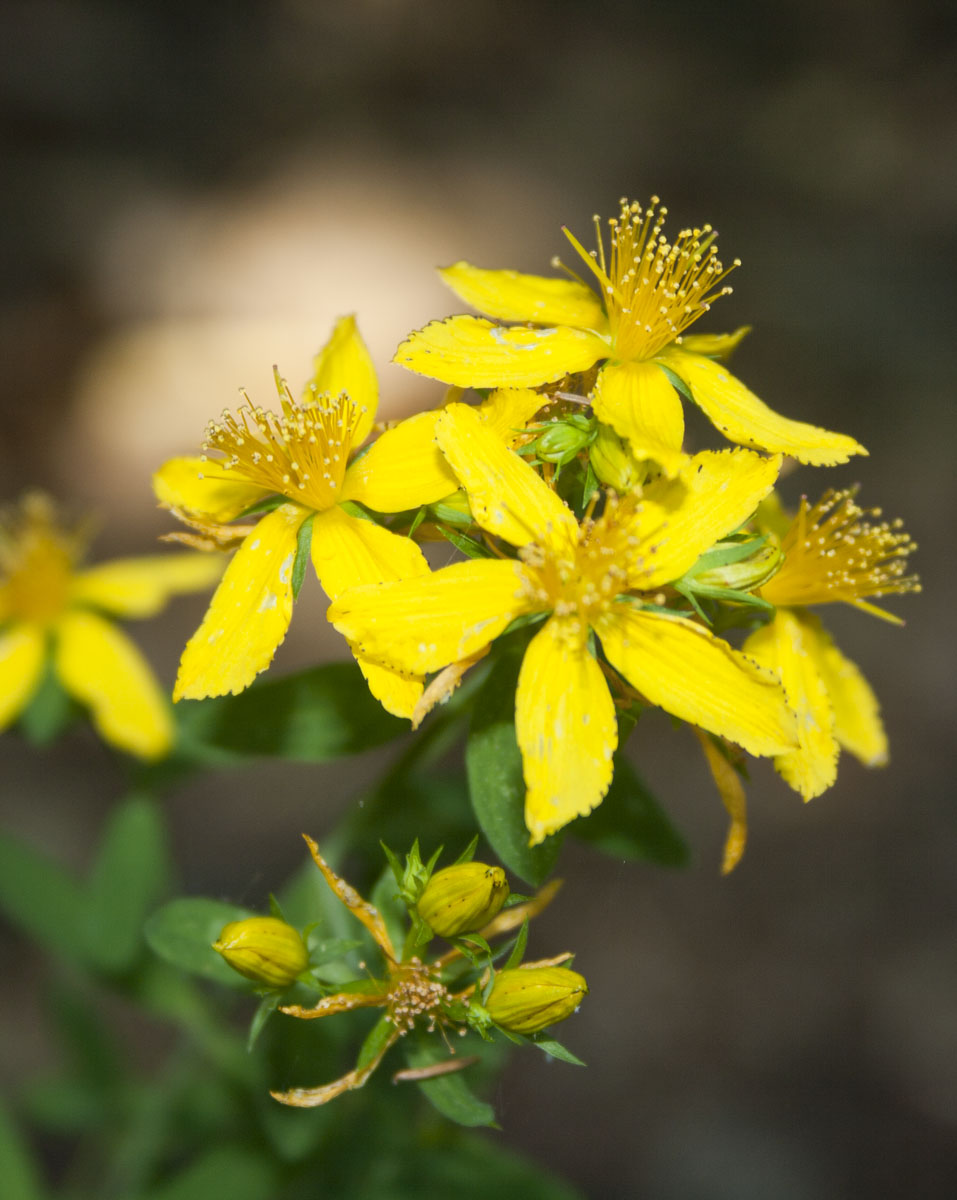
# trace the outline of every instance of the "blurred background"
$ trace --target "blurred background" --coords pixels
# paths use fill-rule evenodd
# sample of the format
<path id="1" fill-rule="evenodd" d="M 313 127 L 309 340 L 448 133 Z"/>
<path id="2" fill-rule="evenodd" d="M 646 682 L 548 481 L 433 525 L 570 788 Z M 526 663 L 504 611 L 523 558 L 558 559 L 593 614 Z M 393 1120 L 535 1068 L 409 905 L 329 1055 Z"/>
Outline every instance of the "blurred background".
<path id="1" fill-rule="evenodd" d="M 862 665 L 881 698 L 893 748 L 890 767 L 870 774 L 845 755 L 836 788 L 807 807 L 762 763 L 752 773 L 749 853 L 730 879 L 718 876 L 725 817 L 691 739 L 652 715 L 634 735 L 635 759 L 694 848 L 692 869 L 675 873 L 613 862 L 569 845 L 560 865 L 567 889 L 536 932 L 540 953 L 576 948 L 593 993 L 564 1040 L 590 1064 L 583 1073 L 521 1054 L 495 1096 L 507 1142 L 566 1174 L 590 1196 L 693 1200 L 952 1196 L 957 1188 L 957 820 L 953 800 L 952 548 L 957 162 L 957 10 L 953 5 L 876 0 L 614 2 L 454 0 L 253 0 L 234 5 L 7 0 L 0 15 L 0 99 L 5 169 L 0 201 L 1 500 L 38 485 L 101 522 L 94 557 L 147 552 L 171 522 L 155 508 L 148 475 L 167 455 L 198 450 L 206 422 L 237 401 L 238 386 L 268 405 L 275 362 L 297 390 L 337 314 L 355 311 L 379 369 L 385 417 L 434 404 L 442 390 L 388 363 L 406 331 L 458 308 L 431 269 L 457 259 L 547 273 L 565 222 L 589 239 L 591 213 L 613 214 L 620 196 L 664 198 L 676 227 L 712 221 L 725 257 L 745 264 L 701 331 L 756 327 L 735 358 L 735 371 L 779 412 L 858 436 L 871 455 L 830 472 L 801 470 L 786 482 L 788 498 L 860 481 L 863 501 L 903 517 L 919 545 L 924 594 L 889 604 L 909 621 L 901 630 L 849 610 L 825 615 L 843 650 Z M 322 836 L 387 756 L 381 751 L 368 763 L 226 772 L 170 802 L 183 890 L 258 905 L 300 860 L 299 829 Z M 11 733 L 0 738 L 2 826 L 84 869 L 124 773 L 82 725 L 42 757 Z M 45 963 L 5 929 L 0 1070 L 10 1090 L 56 1058 L 36 1005 Z M 273 670 L 284 671 L 340 654 L 312 579 Z M 135 633 L 168 683 L 204 603 L 185 599 Z"/>

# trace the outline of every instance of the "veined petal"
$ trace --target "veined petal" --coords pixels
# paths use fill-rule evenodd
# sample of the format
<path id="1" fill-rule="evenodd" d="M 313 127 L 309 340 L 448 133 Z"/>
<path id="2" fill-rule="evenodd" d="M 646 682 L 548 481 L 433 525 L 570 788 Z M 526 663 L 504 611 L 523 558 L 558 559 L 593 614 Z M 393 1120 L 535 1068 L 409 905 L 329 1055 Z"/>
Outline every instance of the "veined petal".
<path id="1" fill-rule="evenodd" d="M 348 468 L 343 484 L 342 499 L 357 501 L 376 511 L 386 513 L 405 511 L 439 500 L 458 489 L 458 482 L 436 442 L 436 422 L 440 412 L 430 411 L 414 415 L 382 434 L 360 458 Z"/>
<path id="2" fill-rule="evenodd" d="M 695 726 L 694 731 L 700 743 L 717 789 L 728 814 L 730 823 L 725 842 L 721 870 L 721 874 L 728 874 L 736 867 L 743 855 L 747 840 L 747 801 L 741 777 L 709 735 Z"/>
<path id="3" fill-rule="evenodd" d="M 335 600 L 349 588 L 361 585 L 375 585 L 429 574 L 428 564 L 418 545 L 409 538 L 397 535 L 369 521 L 353 517 L 336 507 L 315 516 L 312 534 L 312 559 L 319 580 L 330 599 Z M 422 694 L 423 684 L 421 676 L 383 667 L 356 651 L 356 659 L 373 695 L 394 715 L 410 719 Z"/>
<path id="4" fill-rule="evenodd" d="M 267 489 L 248 482 L 221 478 L 222 468 L 214 462 L 198 457 L 179 457 L 168 460 L 153 476 L 153 489 L 161 505 L 197 514 L 216 522 L 228 522 L 250 507 L 271 494 Z"/>
<path id="5" fill-rule="evenodd" d="M 170 597 L 177 594 L 202 590 L 213 585 L 223 573 L 226 561 L 221 555 L 202 553 L 181 553 L 115 560 L 77 573 L 72 580 L 71 599 L 74 604 L 87 605 L 126 617 L 147 617 L 159 612 Z"/>
<path id="6" fill-rule="evenodd" d="M 658 356 L 658 361 L 669 367 L 690 389 L 693 399 L 713 423 L 729 440 L 767 451 L 790 455 L 804 463 L 825 466 L 846 462 L 852 454 L 868 454 L 864 447 L 851 437 L 783 417 L 772 410 L 721 365 L 705 357 L 670 346 Z"/>
<path id="7" fill-rule="evenodd" d="M 433 322 L 412 334 L 398 348 L 394 361 L 419 374 L 464 387 L 528 387 L 559 379 L 566 374 L 583 371 L 609 354 L 609 344 L 596 334 L 567 327 L 530 328 L 522 327 L 505 328 L 484 319 L 464 315 Z"/>
<path id="8" fill-rule="evenodd" d="M 40 680 L 46 652 L 46 638 L 42 627 L 24 623 L 13 626 L 0 633 L 0 731 L 5 728 L 18 717 L 31 698 Z"/>
<path id="9" fill-rule="evenodd" d="M 608 364 L 600 372 L 594 389 L 593 404 L 595 415 L 629 443 L 636 458 L 650 458 L 659 463 L 669 477 L 677 474 L 686 457 L 682 452 L 684 421 L 682 403 L 675 389 L 662 370 L 653 362 L 631 362 L 620 364 Z"/>
<path id="10" fill-rule="evenodd" d="M 313 375 L 303 392 L 303 402 L 307 403 L 319 395 L 326 395 L 335 400 L 343 392 L 347 393 L 356 405 L 366 410 L 356 425 L 352 440 L 354 446 L 360 445 L 372 428 L 378 405 L 378 383 L 372 359 L 358 331 L 354 316 L 350 315 L 338 320 L 328 341 L 314 358 Z"/>
<path id="11" fill-rule="evenodd" d="M 751 331 L 751 326 L 743 326 L 728 334 L 683 334 L 678 341 L 681 349 L 686 352 L 700 355 L 714 359 L 727 359 L 741 342 Z"/>
<path id="12" fill-rule="evenodd" d="M 146 759 L 160 758 L 170 749 L 174 736 L 174 727 L 168 703 L 145 659 L 126 635 L 105 619 L 91 612 L 74 611 L 67 614 L 58 622 L 54 666 L 64 689 L 89 708 L 96 728 L 105 740 L 125 751 Z"/>
<path id="13" fill-rule="evenodd" d="M 348 589 L 365 584 L 378 584 L 429 574 L 429 566 L 419 546 L 410 538 L 398 535 L 368 520 L 351 516 L 337 505 L 325 512 L 316 514 L 312 530 L 311 557 L 319 580 L 330 599 L 334 601 Z"/>
<path id="14" fill-rule="evenodd" d="M 547 402 L 547 398 L 540 393 L 528 388 L 498 388 L 492 392 L 479 407 L 478 412 L 481 419 L 491 431 L 509 446 L 514 446 L 521 431 L 535 415 Z"/>
<path id="15" fill-rule="evenodd" d="M 600 299 L 594 291 L 578 281 L 527 274 L 508 269 L 496 270 L 481 269 L 461 260 L 452 266 L 438 270 L 442 279 L 464 302 L 487 316 L 507 321 L 526 322 L 543 325 L 566 325 L 581 329 L 606 332 L 608 323 Z"/>
<path id="16" fill-rule="evenodd" d="M 812 656 L 810 642 L 803 623 L 794 611 L 780 608 L 770 623 L 753 632 L 745 642 L 744 651 L 780 678 L 789 705 L 797 716 L 799 747 L 775 758 L 775 767 L 785 780 L 807 800 L 819 795 L 835 782 L 839 747 L 833 732 L 833 714 L 826 687 Z"/>
<path id="17" fill-rule="evenodd" d="M 641 541 L 651 540 L 654 544 L 644 559 L 628 576 L 633 587 L 652 588 L 679 578 L 719 539 L 743 523 L 773 487 L 781 466 L 780 456 L 768 458 L 743 449 L 721 451 L 705 451 L 688 460 L 676 480 L 658 482 L 647 488 L 635 522 L 635 531 Z"/>
<path id="18" fill-rule="evenodd" d="M 803 611 L 798 615 L 805 637 L 805 643 L 827 691 L 834 717 L 833 732 L 839 744 L 852 753 L 865 765 L 871 767 L 887 765 L 888 757 L 888 743 L 877 698 L 858 667 L 841 653 L 816 617 Z"/>
<path id="19" fill-rule="evenodd" d="M 463 404 L 451 404 L 440 415 L 436 425 L 439 445 L 468 495 L 474 517 L 483 528 L 518 547 L 533 542 L 566 544 L 577 539 L 578 525 L 572 513 L 529 464 L 512 451 L 481 419 L 475 409 Z"/>
<path id="20" fill-rule="evenodd" d="M 474 654 L 500 634 L 515 617 L 529 610 L 522 596 L 520 564 L 511 560 L 477 559 L 451 565 L 429 575 L 388 584 L 351 588 L 330 607 L 327 618 L 350 643 L 356 654 L 412 675 L 430 673 Z"/>
<path id="21" fill-rule="evenodd" d="M 560 618 L 552 617 L 531 641 L 523 659 L 516 695 L 516 735 L 522 754 L 526 789 L 525 821 L 531 835 L 530 844 L 535 845 L 577 817 L 588 813 L 600 803 L 612 780 L 614 752 L 617 746 L 617 726 L 613 701 L 606 680 L 581 635 Z"/>
<path id="22" fill-rule="evenodd" d="M 755 755 L 772 755 L 786 752 L 798 744 L 794 716 L 786 705 L 784 692 L 775 677 L 689 619 L 667 617 L 621 601 L 595 625 L 604 651 L 612 665 L 652 703 L 679 718 L 729 740 Z"/>
<path id="23" fill-rule="evenodd" d="M 195 699 L 243 691 L 261 671 L 267 668 L 286 634 L 293 607 L 291 580 L 299 528 L 310 512 L 295 504 L 284 504 L 263 517 L 232 558 L 201 625 L 184 649 L 173 695 L 174 700 Z"/>

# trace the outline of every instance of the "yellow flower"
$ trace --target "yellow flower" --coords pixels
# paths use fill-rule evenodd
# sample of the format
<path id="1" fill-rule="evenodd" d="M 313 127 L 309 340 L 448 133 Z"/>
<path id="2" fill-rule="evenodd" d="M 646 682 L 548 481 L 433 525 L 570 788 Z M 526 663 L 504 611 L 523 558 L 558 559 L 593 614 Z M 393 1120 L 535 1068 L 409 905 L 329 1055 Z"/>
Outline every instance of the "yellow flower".
<path id="1" fill-rule="evenodd" d="M 316 356 L 313 376 L 300 403 L 295 401 L 284 382 L 278 381 L 282 414 L 247 405 L 208 427 L 206 449 L 221 456 L 170 460 L 153 477 L 159 501 L 202 531 L 228 538 L 232 528 L 213 524 L 232 520 L 253 506 L 277 495 L 286 501 L 238 532 L 244 536 L 201 625 L 183 652 L 173 700 L 242 692 L 269 665 L 288 628 L 294 600 L 293 571 L 304 523 L 311 519 L 311 559 L 321 585 L 332 600 L 354 583 L 375 583 L 428 573 L 427 562 L 416 544 L 348 511 L 342 504 L 352 500 L 381 511 L 399 511 L 416 502 L 417 477 L 403 457 L 402 427 L 382 436 L 359 460 L 349 464 L 350 455 L 370 433 L 378 401 L 378 386 L 371 359 L 351 316 L 339 320 L 328 343 Z M 410 717 L 422 692 L 421 678 L 378 665 L 356 655 L 371 690 L 391 713 Z"/>
<path id="2" fill-rule="evenodd" d="M 424 674 L 477 654 L 523 613 L 550 615 L 525 652 L 516 698 L 516 728 L 527 788 L 525 816 L 533 844 L 598 805 L 610 785 L 617 732 L 612 696 L 601 665 L 589 647 L 593 631 L 611 665 L 653 704 L 759 754 L 777 755 L 796 745 L 794 720 L 774 679 L 694 621 L 654 610 L 654 598 L 662 586 L 682 575 L 717 539 L 746 520 L 773 485 L 780 463 L 742 450 L 701 454 L 690 460 L 679 480 L 663 481 L 647 489 L 644 499 L 609 497 L 602 517 L 578 522 L 558 496 L 465 405 L 452 404 L 436 422 L 439 445 L 468 493 L 475 520 L 488 532 L 519 548 L 519 559 L 479 559 L 455 564 L 426 576 L 380 587 L 351 589 L 329 608 L 329 619 L 363 655 L 394 668 Z"/>
<path id="3" fill-rule="evenodd" d="M 867 451 L 852 438 L 777 415 L 714 359 L 725 358 L 747 332 L 746 328 L 729 335 L 685 335 L 684 331 L 710 308 L 712 301 L 732 290 L 723 283 L 732 268 L 725 269 L 717 256 L 716 235 L 710 226 L 680 231 L 671 243 L 662 232 L 666 211 L 654 197 L 648 208 L 623 200 L 619 217 L 610 220 L 610 250 L 607 257 L 597 216 L 598 249 L 589 255 L 566 228 L 565 235 L 598 281 L 598 295 L 581 281 L 527 275 L 509 270 L 483 270 L 462 261 L 439 272 L 458 297 L 492 318 L 520 323 L 506 328 L 479 317 L 459 316 L 435 322 L 412 334 L 397 350 L 395 361 L 418 373 L 462 386 L 532 387 L 601 365 L 593 391 L 594 412 L 630 442 L 636 455 L 654 459 L 672 476 L 682 468 L 683 408 L 670 379 L 675 376 L 716 427 L 732 442 L 795 457 L 805 463 L 830 466 Z"/>
<path id="4" fill-rule="evenodd" d="M 175 731 L 167 703 L 145 659 L 128 638 L 106 617 L 149 617 L 159 611 L 171 595 L 210 587 L 223 570 L 220 559 L 193 553 L 114 560 L 85 570 L 78 568 L 86 538 L 59 525 L 50 499 L 35 492 L 0 517 L 0 730 L 6 727 L 22 713 L 41 682 L 49 653 L 59 685 L 90 710 L 96 728 L 105 739 L 121 749 L 145 759 L 161 758 L 171 747 Z"/>
<path id="5" fill-rule="evenodd" d="M 897 624 L 900 620 L 864 598 L 919 591 L 918 577 L 906 573 L 907 557 L 916 547 L 898 521 L 873 523 L 865 518 L 880 518 L 880 509 L 863 510 L 856 504 L 853 490 L 829 491 L 812 507 L 803 499 L 796 518 L 789 524 L 772 498 L 759 510 L 759 522 L 773 533 L 780 533 L 784 560 L 781 568 L 758 593 L 777 607 L 774 619 L 749 637 L 744 650 L 779 675 L 790 705 L 797 715 L 800 747 L 774 759 L 777 770 L 807 800 L 819 795 L 835 782 L 840 747 L 847 749 L 868 767 L 887 763 L 887 740 L 875 695 L 857 666 L 838 650 L 816 616 L 807 612 L 803 606 L 841 601 Z"/>

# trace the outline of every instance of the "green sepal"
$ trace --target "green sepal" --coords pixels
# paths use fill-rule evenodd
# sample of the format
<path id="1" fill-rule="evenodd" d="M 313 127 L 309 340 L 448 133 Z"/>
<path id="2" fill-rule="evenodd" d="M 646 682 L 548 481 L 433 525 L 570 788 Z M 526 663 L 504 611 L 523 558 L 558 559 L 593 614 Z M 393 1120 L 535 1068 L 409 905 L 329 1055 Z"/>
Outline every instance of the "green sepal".
<path id="1" fill-rule="evenodd" d="M 386 1015 L 379 1019 L 365 1039 L 362 1044 L 356 1064 L 356 1070 L 361 1071 L 366 1067 L 380 1054 L 383 1049 L 395 1036 L 395 1028 Z"/>
<path id="2" fill-rule="evenodd" d="M 686 383 L 672 370 L 659 361 L 654 364 L 660 368 L 664 373 L 674 388 L 691 403 L 694 403 L 694 399 L 690 389 Z"/>
<path id="3" fill-rule="evenodd" d="M 26 706 L 19 715 L 18 726 L 26 739 L 35 747 L 44 747 L 53 743 L 75 721 L 83 715 L 83 707 L 68 694 L 57 679 L 52 657 L 48 655 L 39 684 Z"/>
<path id="4" fill-rule="evenodd" d="M 310 558 L 313 526 L 315 513 L 311 512 L 298 529 L 296 549 L 291 578 L 291 584 L 293 600 L 297 600 L 305 578 L 307 568 Z"/>
<path id="5" fill-rule="evenodd" d="M 281 993 L 273 991 L 263 996 L 255 1012 L 250 1025 L 247 1041 L 247 1051 L 251 1053 L 270 1016 L 276 1011 L 281 999 Z"/>
<path id="6" fill-rule="evenodd" d="M 528 917 L 526 916 L 516 938 L 515 943 L 509 956 L 502 969 L 511 969 L 519 966 L 525 953 L 528 939 L 529 923 Z"/>
<path id="7" fill-rule="evenodd" d="M 459 533 L 443 524 L 437 524 L 436 528 L 449 542 L 468 558 L 475 559 L 491 557 L 491 552 L 485 546 L 471 538 Z"/>
<path id="8" fill-rule="evenodd" d="M 263 515 L 273 511 L 282 505 L 289 502 L 288 497 L 281 494 L 275 494 L 256 502 L 238 514 L 233 520 L 240 520 L 255 516 Z"/>
<path id="9" fill-rule="evenodd" d="M 551 1036 L 544 1032 L 525 1037 L 524 1040 L 535 1046 L 549 1056 L 572 1065 L 587 1066 L 584 1062 Z"/>

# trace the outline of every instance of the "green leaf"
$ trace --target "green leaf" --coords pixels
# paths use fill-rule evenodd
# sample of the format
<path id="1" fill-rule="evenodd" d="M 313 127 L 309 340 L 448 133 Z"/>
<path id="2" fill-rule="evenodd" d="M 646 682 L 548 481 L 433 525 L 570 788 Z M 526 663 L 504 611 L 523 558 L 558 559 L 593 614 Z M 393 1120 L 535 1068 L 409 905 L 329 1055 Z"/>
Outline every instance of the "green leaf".
<path id="1" fill-rule="evenodd" d="M 5 1200 L 42 1200 L 47 1194 L 41 1184 L 40 1175 L 27 1144 L 5 1109 L 0 1106 L 0 1178 L 3 1182 L 3 1193 Z"/>
<path id="2" fill-rule="evenodd" d="M 360 1051 L 356 1064 L 356 1070 L 361 1071 L 378 1057 L 395 1036 L 395 1027 L 387 1016 L 383 1016 L 376 1023 L 363 1042 Z"/>
<path id="3" fill-rule="evenodd" d="M 586 1064 L 555 1039 L 541 1032 L 526 1039 L 551 1057 L 573 1065 L 585 1066 Z"/>
<path id="4" fill-rule="evenodd" d="M 66 870 L 25 843 L 0 833 L 0 908 L 12 923 L 47 950 L 75 960 L 81 955 L 81 948 L 78 936 L 78 918 L 82 905 L 82 895 L 79 885 Z"/>
<path id="5" fill-rule="evenodd" d="M 560 850 L 562 834 L 554 835 L 535 847 L 529 847 L 529 833 L 524 820 L 525 787 L 521 756 L 516 740 L 514 724 L 514 697 L 521 660 L 521 652 L 509 652 L 496 664 L 475 700 L 471 726 L 466 748 L 466 765 L 472 806 L 480 827 L 500 860 L 514 873 L 532 885 L 539 886 L 552 870 Z"/>
<path id="6" fill-rule="evenodd" d="M 264 1157 L 240 1145 L 229 1145 L 215 1148 L 174 1177 L 171 1181 L 149 1191 L 146 1200 L 213 1200 L 217 1197 L 227 1197 L 231 1200 L 274 1200 L 278 1193 L 279 1179 L 276 1171 Z"/>
<path id="7" fill-rule="evenodd" d="M 527 914 L 520 928 L 511 952 L 502 969 L 506 970 L 518 967 L 521 962 L 525 952 L 527 944 L 529 927 L 529 920 Z"/>
<path id="8" fill-rule="evenodd" d="M 291 586 L 294 601 L 298 598 L 305 576 L 311 553 L 312 533 L 315 513 L 311 513 L 300 526 L 297 536 L 297 543 L 291 578 Z"/>
<path id="9" fill-rule="evenodd" d="M 255 1012 L 251 1022 L 247 1042 L 247 1050 L 252 1051 L 267 1021 L 278 1006 L 280 999 L 279 993 L 272 993 L 261 1000 Z"/>
<path id="10" fill-rule="evenodd" d="M 151 797 L 133 794 L 116 809 L 108 822 L 89 881 L 80 924 L 80 934 L 85 956 L 98 969 L 108 972 L 120 972 L 132 967 L 142 946 L 142 928 L 146 917 L 168 885 L 169 871 L 165 826 L 161 810 Z"/>
<path id="11" fill-rule="evenodd" d="M 235 760 L 260 756 L 274 756 L 297 761 L 322 762 L 358 752 L 393 739 L 408 730 L 408 723 L 388 714 L 372 696 L 357 665 L 350 663 L 335 663 L 279 679 L 268 679 L 240 694 L 197 701 L 182 701 L 176 707 L 180 725 L 182 752 L 200 758 L 212 750 Z"/>
<path id="12" fill-rule="evenodd" d="M 498 1128 L 493 1107 L 475 1096 L 464 1077 L 464 1071 L 418 1081 L 418 1086 L 433 1106 L 447 1118 L 460 1125 L 468 1127 L 484 1126 Z M 405 1045 L 406 1059 L 412 1068 L 421 1068 L 431 1066 L 450 1057 L 447 1048 L 438 1038 L 424 1035 Z"/>
<path id="13" fill-rule="evenodd" d="M 691 859 L 688 846 L 625 756 L 619 753 L 615 756 L 613 781 L 603 801 L 593 812 L 574 821 L 568 828 L 573 835 L 609 855 L 626 859 L 648 861 L 664 866 L 685 867 Z"/>
<path id="14" fill-rule="evenodd" d="M 147 943 L 159 957 L 178 968 L 228 986 L 249 991 L 250 983 L 231 968 L 211 946 L 227 923 L 257 915 L 249 910 L 208 898 L 180 898 L 167 903 L 149 918 L 144 930 Z"/>
<path id="15" fill-rule="evenodd" d="M 71 698 L 58 681 L 52 663 L 52 658 L 48 658 L 41 681 L 19 719 L 19 727 L 28 741 L 39 748 L 51 744 L 83 711 L 82 707 Z"/>
<path id="16" fill-rule="evenodd" d="M 469 558 L 476 559 L 490 557 L 490 551 L 480 543 L 442 524 L 437 524 L 436 528 L 452 545 Z"/>

